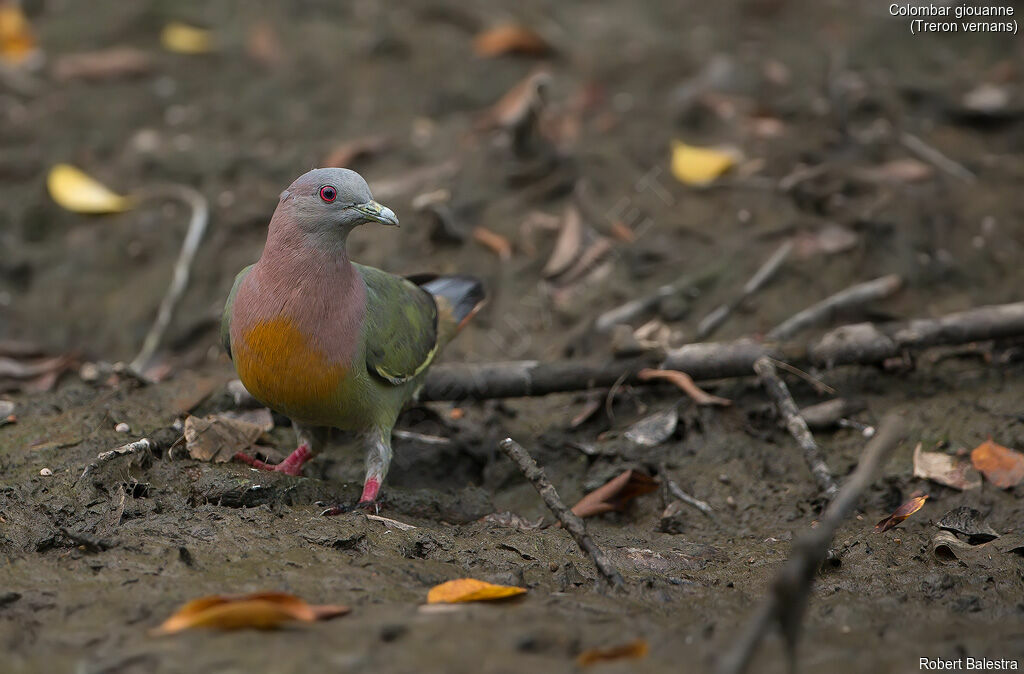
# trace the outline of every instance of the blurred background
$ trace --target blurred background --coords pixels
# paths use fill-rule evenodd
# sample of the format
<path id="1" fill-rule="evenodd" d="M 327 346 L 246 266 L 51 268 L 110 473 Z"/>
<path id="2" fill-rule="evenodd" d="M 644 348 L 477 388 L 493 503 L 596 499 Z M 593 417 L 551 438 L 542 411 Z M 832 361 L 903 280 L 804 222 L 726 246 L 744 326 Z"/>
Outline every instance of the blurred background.
<path id="1" fill-rule="evenodd" d="M 700 294 L 663 303 L 661 318 L 673 343 L 692 339 L 695 320 L 732 295 L 782 240 L 797 237 L 797 253 L 770 290 L 728 322 L 716 338 L 762 332 L 801 307 L 859 280 L 900 272 L 908 287 L 879 308 L 893 316 L 927 315 L 1013 299 L 1024 281 L 1020 151 L 1024 143 L 1021 40 L 1000 33 L 910 35 L 909 19 L 890 16 L 888 4 L 762 0 L 726 3 L 457 3 L 434 0 L 392 5 L 304 0 L 290 2 L 6 0 L 0 109 L 0 338 L 25 340 L 90 359 L 129 360 L 138 349 L 167 286 L 190 213 L 180 203 L 152 198 L 123 213 L 88 216 L 63 210 L 46 194 L 46 174 L 56 163 L 69 162 L 122 195 L 173 182 L 194 187 L 209 200 L 211 219 L 188 287 L 158 356 L 176 368 L 227 365 L 215 347 L 220 308 L 237 270 L 258 258 L 279 191 L 312 166 L 345 165 L 358 170 L 404 223 L 399 231 L 365 227 L 352 236 L 352 258 L 398 273 L 462 271 L 485 277 L 495 300 L 447 357 L 487 360 L 589 352 L 577 331 L 598 313 L 690 272 L 710 275 Z M 696 179 L 672 171 L 673 143 L 722 150 Z M 581 215 L 583 236 L 568 258 L 548 263 L 570 210 Z M 929 159 L 928 150 L 950 160 L 947 166 Z"/>

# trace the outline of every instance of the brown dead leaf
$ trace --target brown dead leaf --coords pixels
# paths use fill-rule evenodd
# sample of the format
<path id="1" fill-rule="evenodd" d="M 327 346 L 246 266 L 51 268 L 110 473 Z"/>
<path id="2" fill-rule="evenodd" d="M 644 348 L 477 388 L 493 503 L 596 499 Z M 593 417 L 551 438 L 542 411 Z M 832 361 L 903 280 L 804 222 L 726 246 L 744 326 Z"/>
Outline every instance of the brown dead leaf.
<path id="1" fill-rule="evenodd" d="M 1014 487 L 1024 479 L 1024 454 L 1014 450 L 995 443 L 990 439 L 971 451 L 971 461 L 974 467 L 980 471 L 988 481 L 1000 488 L 1006 489 Z"/>
<path id="2" fill-rule="evenodd" d="M 357 161 L 382 152 L 389 148 L 392 143 L 391 137 L 383 134 L 377 134 L 347 141 L 335 146 L 325 158 L 323 166 L 347 168 Z"/>
<path id="3" fill-rule="evenodd" d="M 588 244 L 573 265 L 558 277 L 558 283 L 563 286 L 572 284 L 584 276 L 612 251 L 614 247 L 612 242 L 608 237 L 599 236 Z"/>
<path id="4" fill-rule="evenodd" d="M 503 261 L 511 259 L 512 255 L 512 246 L 510 241 L 505 237 L 482 226 L 476 226 L 472 231 L 473 239 L 496 254 Z"/>
<path id="5" fill-rule="evenodd" d="M 922 444 L 918 443 L 914 451 L 913 460 L 914 476 L 924 478 L 960 490 L 980 488 L 982 483 L 981 476 L 965 458 L 952 456 L 939 452 L 930 452 L 922 451 Z"/>
<path id="6" fill-rule="evenodd" d="M 266 20 L 260 20 L 249 26 L 246 36 L 246 52 L 251 59 L 262 66 L 268 68 L 276 67 L 283 63 L 285 54 L 284 48 L 273 24 Z"/>
<path id="7" fill-rule="evenodd" d="M 230 461 L 236 453 L 248 450 L 262 437 L 264 430 L 260 424 L 214 415 L 203 418 L 192 416 L 187 417 L 184 424 L 184 435 L 189 456 L 195 459 L 220 463 Z"/>
<path id="8" fill-rule="evenodd" d="M 12 358 L 0 356 L 0 392 L 12 392 L 16 391 L 37 393 L 50 390 L 54 387 L 62 374 L 75 367 L 76 359 L 68 354 L 59 356 L 47 357 Z"/>
<path id="9" fill-rule="evenodd" d="M 509 23 L 496 26 L 486 30 L 475 36 L 473 40 L 473 50 L 480 57 L 494 57 L 507 54 L 515 54 L 533 56 L 540 56 L 548 54 L 552 51 L 551 45 L 537 33 L 531 29 L 521 25 Z"/>
<path id="10" fill-rule="evenodd" d="M 831 255 L 846 251 L 856 246 L 860 239 L 857 233 L 850 229 L 834 223 L 830 223 L 815 231 L 800 233 L 795 238 L 795 254 L 798 258 L 805 259 L 819 255 Z"/>
<path id="11" fill-rule="evenodd" d="M 527 592 L 525 588 L 510 586 L 497 585 L 471 578 L 461 578 L 436 585 L 429 590 L 427 598 L 427 604 L 448 603 L 457 603 L 505 599 L 521 595 Z"/>
<path id="12" fill-rule="evenodd" d="M 883 184 L 899 183 L 903 184 L 923 181 L 932 177 L 934 173 L 932 166 L 916 159 L 910 158 L 902 158 L 889 161 L 874 167 L 863 169 L 856 174 L 865 181 Z"/>
<path id="13" fill-rule="evenodd" d="M 348 613 L 350 608 L 338 605 L 311 605 L 299 598 L 289 594 L 277 592 L 265 592 L 238 596 L 225 596 L 217 595 L 199 598 L 186 603 L 179 610 L 151 632 L 154 636 L 172 634 L 188 629 L 201 627 L 228 630 L 247 628 L 262 629 L 271 629 L 290 621 L 311 622 L 330 619 Z"/>
<path id="14" fill-rule="evenodd" d="M 921 509 L 929 496 L 924 494 L 912 498 L 895 510 L 892 514 L 878 522 L 875 527 L 875 531 L 880 532 L 886 531 L 896 526 Z"/>
<path id="15" fill-rule="evenodd" d="M 153 60 L 149 53 L 132 47 L 120 46 L 96 51 L 61 55 L 55 60 L 52 70 L 53 77 L 60 82 L 78 79 L 92 81 L 108 80 L 138 76 L 149 73 L 153 68 Z"/>
<path id="16" fill-rule="evenodd" d="M 621 221 L 616 221 L 611 224 L 610 232 L 613 237 L 624 243 L 633 243 L 636 239 L 636 234 L 629 226 Z"/>
<path id="17" fill-rule="evenodd" d="M 631 500 L 639 496 L 655 491 L 659 485 L 658 481 L 643 473 L 633 470 L 628 470 L 586 495 L 570 510 L 579 517 L 587 517 L 612 511 L 618 511 L 624 509 Z"/>
<path id="18" fill-rule="evenodd" d="M 530 115 L 538 111 L 543 104 L 546 92 L 553 80 L 549 71 L 539 70 L 530 74 L 511 88 L 493 105 L 482 113 L 476 123 L 476 128 L 481 131 L 496 128 L 511 128 L 520 124 Z"/>
<path id="19" fill-rule="evenodd" d="M 542 275 L 547 278 L 551 278 L 565 272 L 579 256 L 583 247 L 584 231 L 584 226 L 581 213 L 575 205 L 569 205 L 564 213 L 560 231 L 551 255 L 542 271 Z"/>
<path id="20" fill-rule="evenodd" d="M 637 376 L 641 381 L 664 380 L 668 381 L 684 392 L 699 405 L 731 406 L 731 401 L 708 393 L 697 386 L 689 375 L 680 371 L 655 369 L 648 368 L 640 371 Z"/>
<path id="21" fill-rule="evenodd" d="M 589 649 L 580 653 L 576 660 L 576 664 L 581 667 L 585 667 L 600 663 L 623 659 L 640 659 L 647 656 L 649 649 L 648 642 L 641 638 L 625 644 L 610 647 Z"/>

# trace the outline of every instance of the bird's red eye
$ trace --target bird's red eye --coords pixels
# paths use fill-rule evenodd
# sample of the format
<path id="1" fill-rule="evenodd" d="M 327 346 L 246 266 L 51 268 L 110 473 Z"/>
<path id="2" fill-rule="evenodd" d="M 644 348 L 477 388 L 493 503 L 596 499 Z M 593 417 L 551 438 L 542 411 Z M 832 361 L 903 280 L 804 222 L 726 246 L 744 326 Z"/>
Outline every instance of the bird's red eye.
<path id="1" fill-rule="evenodd" d="M 322 200 L 328 203 L 335 201 L 337 194 L 335 187 L 328 185 L 322 186 L 319 193 Z"/>

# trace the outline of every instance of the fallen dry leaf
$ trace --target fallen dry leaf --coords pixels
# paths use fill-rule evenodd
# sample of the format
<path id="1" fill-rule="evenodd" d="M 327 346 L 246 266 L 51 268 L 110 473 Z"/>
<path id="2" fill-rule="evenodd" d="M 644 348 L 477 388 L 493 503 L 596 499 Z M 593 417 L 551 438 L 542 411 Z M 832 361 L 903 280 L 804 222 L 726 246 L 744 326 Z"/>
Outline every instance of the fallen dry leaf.
<path id="1" fill-rule="evenodd" d="M 213 33 L 208 30 L 177 21 L 172 21 L 163 28 L 160 37 L 161 44 L 169 51 L 185 54 L 201 54 L 213 51 L 215 42 Z"/>
<path id="2" fill-rule="evenodd" d="M 10 65 L 19 65 L 27 61 L 36 49 L 36 45 L 29 21 L 20 8 L 18 4 L 10 2 L 0 3 L 0 60 Z"/>
<path id="3" fill-rule="evenodd" d="M 62 355 L 61 356 L 20 358 L 0 356 L 0 392 L 18 391 L 23 392 L 39 392 L 51 390 L 63 373 L 75 367 L 75 357 Z"/>
<path id="4" fill-rule="evenodd" d="M 556 276 L 566 271 L 580 255 L 583 246 L 584 226 L 581 213 L 575 205 L 570 205 L 566 209 L 562 219 L 560 231 L 551 255 L 542 271 L 542 275 L 547 278 Z"/>
<path id="5" fill-rule="evenodd" d="M 940 452 L 928 452 L 922 451 L 922 444 L 918 443 L 914 451 L 913 460 L 914 476 L 924 478 L 960 490 L 980 488 L 982 483 L 981 476 L 971 465 L 970 461 L 964 458 L 951 456 Z"/>
<path id="6" fill-rule="evenodd" d="M 579 517 L 587 517 L 612 511 L 618 511 L 624 509 L 631 500 L 639 496 L 655 491 L 660 484 L 650 476 L 635 470 L 628 470 L 586 495 L 570 510 Z"/>
<path id="7" fill-rule="evenodd" d="M 366 158 L 386 150 L 392 143 L 391 137 L 383 134 L 377 134 L 363 137 L 344 142 L 334 147 L 324 160 L 324 167 L 349 167 L 357 160 Z"/>
<path id="8" fill-rule="evenodd" d="M 990 439 L 980 445 L 971 452 L 971 461 L 975 468 L 979 470 L 989 482 L 1000 488 L 1006 489 L 1014 487 L 1024 479 L 1024 454 L 1009 448 L 997 444 Z"/>
<path id="9" fill-rule="evenodd" d="M 679 141 L 673 141 L 671 156 L 671 171 L 674 177 L 684 184 L 692 186 L 706 186 L 712 182 L 736 164 L 741 157 L 736 150 L 728 148 L 717 149 L 691 146 Z"/>
<path id="10" fill-rule="evenodd" d="M 546 91 L 553 79 L 549 71 L 539 70 L 530 74 L 511 88 L 493 105 L 481 114 L 476 123 L 476 128 L 480 131 L 495 128 L 511 128 L 520 124 L 531 114 L 535 113 L 543 103 Z"/>
<path id="11" fill-rule="evenodd" d="M 794 242 L 795 254 L 798 258 L 805 259 L 821 254 L 826 255 L 831 255 L 846 251 L 856 246 L 860 239 L 857 233 L 852 230 L 835 223 L 830 223 L 812 232 L 803 232 L 797 235 Z"/>
<path id="12" fill-rule="evenodd" d="M 457 603 L 505 599 L 523 594 L 528 591 L 521 587 L 497 585 L 470 578 L 462 578 L 443 583 L 435 586 L 428 591 L 427 604 L 448 603 Z"/>
<path id="13" fill-rule="evenodd" d="M 668 381 L 684 392 L 699 405 L 707 405 L 730 406 L 732 401 L 707 393 L 697 386 L 689 375 L 680 371 L 647 368 L 640 371 L 637 376 L 641 381 L 664 380 Z"/>
<path id="14" fill-rule="evenodd" d="M 272 68 L 281 64 L 284 60 L 284 48 L 276 31 L 273 24 L 267 20 L 260 20 L 249 26 L 246 35 L 246 51 L 249 57 L 262 66 Z"/>
<path id="15" fill-rule="evenodd" d="M 613 237 L 624 243 L 633 243 L 636 239 L 636 233 L 626 224 L 620 221 L 616 221 L 611 224 L 610 231 Z"/>
<path id="16" fill-rule="evenodd" d="M 203 461 L 222 462 L 230 461 L 236 453 L 248 450 L 260 439 L 265 430 L 261 424 L 215 415 L 210 415 L 204 418 L 192 416 L 187 417 L 184 424 L 184 434 L 187 450 L 191 458 Z"/>
<path id="17" fill-rule="evenodd" d="M 186 603 L 158 627 L 150 632 L 154 635 L 167 635 L 194 628 L 210 628 L 228 630 L 248 628 L 261 629 L 271 629 L 290 621 L 311 622 L 330 619 L 348 613 L 350 608 L 338 605 L 311 605 L 299 598 L 289 594 L 276 592 L 265 592 L 238 596 L 225 596 L 217 595 L 199 598 Z"/>
<path id="18" fill-rule="evenodd" d="M 903 158 L 889 161 L 877 166 L 861 170 L 856 175 L 869 182 L 882 183 L 910 183 L 924 181 L 934 176 L 934 169 L 928 164 L 913 158 Z"/>
<path id="19" fill-rule="evenodd" d="M 676 430 L 678 423 L 678 411 L 675 405 L 669 408 L 652 414 L 633 424 L 624 434 L 627 439 L 641 446 L 652 447 L 659 445 L 670 437 Z"/>
<path id="20" fill-rule="evenodd" d="M 998 533 L 986 522 L 981 512 L 968 506 L 961 506 L 948 512 L 941 517 L 936 524 L 937 527 L 967 537 L 969 544 L 975 545 L 993 540 L 999 537 Z"/>
<path id="21" fill-rule="evenodd" d="M 516 54 L 536 56 L 548 54 L 552 49 L 548 42 L 533 30 L 518 24 L 502 24 L 486 30 L 474 37 L 473 42 L 473 49 L 478 56 L 487 57 L 493 57 L 508 54 Z"/>
<path id="22" fill-rule="evenodd" d="M 52 69 L 53 77 L 59 81 L 67 81 L 77 79 L 95 81 L 137 76 L 150 72 L 154 66 L 150 53 L 131 47 L 120 46 L 96 51 L 61 55 L 56 59 Z"/>
<path id="23" fill-rule="evenodd" d="M 609 647 L 589 649 L 584 651 L 577 656 L 576 664 L 581 667 L 586 667 L 599 663 L 623 659 L 639 659 L 647 656 L 649 649 L 648 642 L 641 638 L 625 644 Z"/>
<path id="24" fill-rule="evenodd" d="M 882 532 L 886 531 L 896 526 L 921 509 L 929 496 L 926 494 L 912 498 L 898 508 L 892 514 L 880 521 L 875 527 L 875 531 Z"/>
<path id="25" fill-rule="evenodd" d="M 496 254 L 502 261 L 511 259 L 512 255 L 512 247 L 510 241 L 505 237 L 482 226 L 476 226 L 472 231 L 473 239 Z"/>
<path id="26" fill-rule="evenodd" d="M 72 212 L 96 214 L 122 212 L 131 209 L 134 204 L 131 198 L 116 194 L 100 183 L 75 167 L 67 164 L 57 164 L 50 170 L 47 180 L 47 186 L 51 197 L 58 205 Z"/>

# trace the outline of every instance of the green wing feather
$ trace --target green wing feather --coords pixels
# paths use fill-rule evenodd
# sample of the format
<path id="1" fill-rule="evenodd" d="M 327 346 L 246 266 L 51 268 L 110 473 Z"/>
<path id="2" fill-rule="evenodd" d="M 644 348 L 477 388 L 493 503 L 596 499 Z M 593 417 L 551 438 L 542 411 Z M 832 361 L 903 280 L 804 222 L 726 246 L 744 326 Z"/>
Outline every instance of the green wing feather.
<path id="1" fill-rule="evenodd" d="M 394 385 L 404 384 L 423 372 L 433 360 L 438 350 L 437 308 L 433 298 L 425 291 L 410 281 L 374 268 L 356 264 L 355 267 L 367 286 L 365 335 L 367 367 L 370 373 Z"/>
<path id="2" fill-rule="evenodd" d="M 238 290 L 243 280 L 255 265 L 249 265 L 239 272 L 236 277 L 226 303 L 222 317 L 220 334 L 222 344 L 229 357 L 231 357 L 230 330 L 231 319 L 234 301 Z"/>

